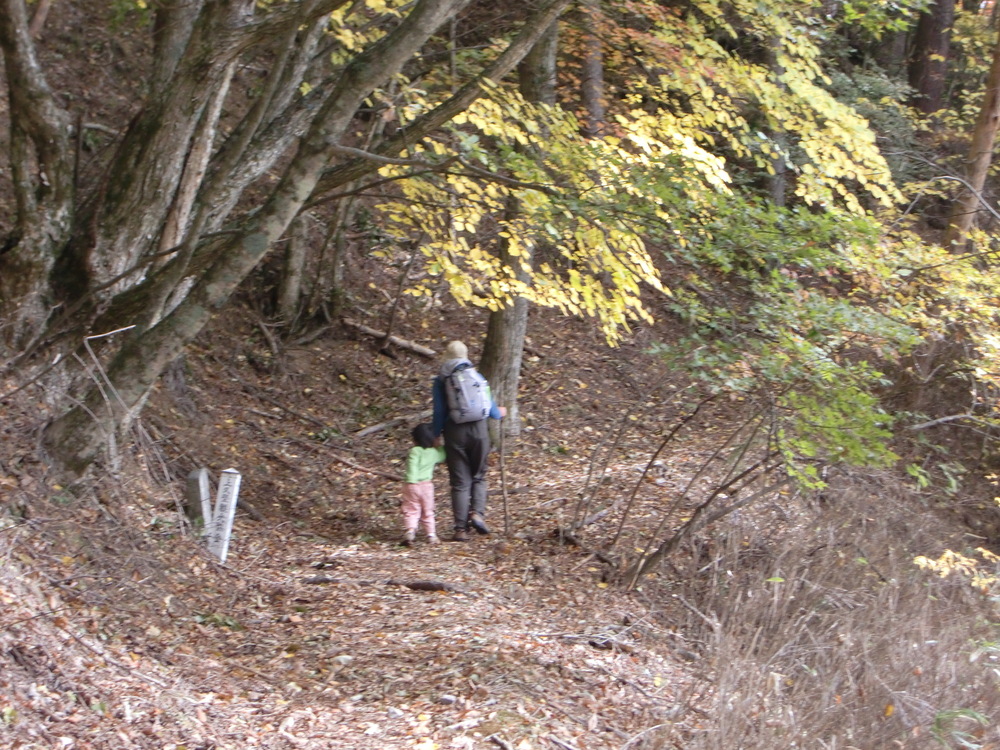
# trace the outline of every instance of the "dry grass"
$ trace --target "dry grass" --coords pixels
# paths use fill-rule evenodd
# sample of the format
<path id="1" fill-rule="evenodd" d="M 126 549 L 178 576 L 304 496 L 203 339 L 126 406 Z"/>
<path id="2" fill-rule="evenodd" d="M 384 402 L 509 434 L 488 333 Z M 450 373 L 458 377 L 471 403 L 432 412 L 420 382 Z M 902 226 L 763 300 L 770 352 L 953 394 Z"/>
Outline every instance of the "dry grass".
<path id="1" fill-rule="evenodd" d="M 821 507 L 803 508 L 791 527 L 783 510 L 773 509 L 772 517 L 737 520 L 706 541 L 715 551 L 698 576 L 674 590 L 690 619 L 677 627 L 701 645 L 702 657 L 712 667 L 705 676 L 712 697 L 699 724 L 662 730 L 652 747 L 683 747 L 687 750 L 771 750 L 775 748 L 996 748 L 1000 735 L 995 724 L 981 725 L 1000 716 L 1000 645 L 989 601 L 958 578 L 939 579 L 913 566 L 916 554 L 935 554 L 942 544 L 962 544 L 962 539 L 942 540 L 942 530 L 931 512 L 915 512 L 913 499 L 895 486 L 864 485 L 856 478 L 853 484 L 826 495 Z"/>

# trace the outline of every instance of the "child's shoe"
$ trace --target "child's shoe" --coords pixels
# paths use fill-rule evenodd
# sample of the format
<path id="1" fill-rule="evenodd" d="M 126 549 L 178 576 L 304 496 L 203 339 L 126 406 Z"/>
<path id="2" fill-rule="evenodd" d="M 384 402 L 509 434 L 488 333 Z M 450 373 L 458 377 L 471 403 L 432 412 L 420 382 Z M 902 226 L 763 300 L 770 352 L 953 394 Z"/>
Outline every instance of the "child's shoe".
<path id="1" fill-rule="evenodd" d="M 411 547 L 416 537 L 415 531 L 411 530 L 407 530 L 405 534 L 402 542 L 403 546 Z"/>
<path id="2" fill-rule="evenodd" d="M 427 540 L 428 544 L 435 545 L 440 543 L 440 538 L 436 535 L 433 534 L 428 536 Z"/>

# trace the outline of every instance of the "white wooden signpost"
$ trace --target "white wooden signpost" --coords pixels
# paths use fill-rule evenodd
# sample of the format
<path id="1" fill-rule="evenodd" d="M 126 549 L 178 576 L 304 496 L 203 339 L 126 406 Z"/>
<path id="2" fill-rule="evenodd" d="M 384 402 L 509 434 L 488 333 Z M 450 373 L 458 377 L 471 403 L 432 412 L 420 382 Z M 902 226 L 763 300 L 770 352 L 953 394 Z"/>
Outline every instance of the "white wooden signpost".
<path id="1" fill-rule="evenodd" d="M 219 483 L 214 511 L 210 513 L 211 522 L 208 526 L 208 548 L 222 563 L 226 561 L 241 481 L 241 475 L 237 470 L 229 468 L 223 471 Z"/>
<path id="2" fill-rule="evenodd" d="M 187 480 L 187 495 L 186 499 L 189 515 L 203 536 L 208 534 L 211 528 L 213 513 L 208 469 L 200 468 L 189 473 Z"/>

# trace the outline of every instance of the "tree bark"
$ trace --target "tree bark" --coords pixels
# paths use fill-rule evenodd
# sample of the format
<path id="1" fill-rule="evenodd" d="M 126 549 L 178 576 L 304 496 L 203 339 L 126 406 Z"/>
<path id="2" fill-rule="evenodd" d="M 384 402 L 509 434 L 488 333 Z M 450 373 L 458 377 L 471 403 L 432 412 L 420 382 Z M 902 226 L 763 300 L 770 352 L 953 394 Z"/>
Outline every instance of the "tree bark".
<path id="1" fill-rule="evenodd" d="M 311 0 L 302 8 L 302 17 L 288 24 L 284 34 L 275 43 L 275 59 L 262 92 L 246 115 L 226 140 L 210 167 L 210 177 L 199 196 L 199 202 L 211 216 L 211 220 L 200 223 L 199 228 L 216 231 L 227 218 L 246 188 L 273 166 L 295 140 L 305 134 L 312 113 L 321 99 L 322 87 L 313 95 L 297 96 L 300 84 L 320 58 L 325 65 L 329 55 L 321 55 L 321 46 L 329 21 L 325 16 L 306 25 L 306 20 L 322 0 Z"/>
<path id="2" fill-rule="evenodd" d="M 787 133 L 783 130 L 781 122 L 776 122 L 772 125 L 770 135 L 775 147 L 778 151 L 771 156 L 767 182 L 771 202 L 778 207 L 786 206 L 787 184 L 787 165 L 784 156 L 788 143 Z M 769 40 L 765 56 L 768 67 L 772 74 L 774 80 L 781 86 L 782 76 L 785 72 L 780 60 L 780 54 L 783 42 L 779 37 L 773 37 Z"/>
<path id="3" fill-rule="evenodd" d="M 218 130 L 219 121 L 235 68 L 235 63 L 230 63 L 221 81 L 200 118 L 199 124 L 188 155 L 174 201 L 170 208 L 159 241 L 158 253 L 167 252 L 180 244 L 190 226 L 192 214 L 199 189 L 203 184 Z"/>
<path id="4" fill-rule="evenodd" d="M 302 297 L 303 281 L 308 246 L 307 237 L 308 227 L 305 214 L 300 214 L 292 223 L 287 234 L 286 249 L 278 293 L 278 316 L 287 330 L 293 328 L 298 317 Z"/>
<path id="5" fill-rule="evenodd" d="M 524 297 L 516 297 L 510 305 L 490 313 L 480 368 L 490 383 L 496 402 L 507 408 L 507 415 L 499 427 L 506 435 L 519 435 L 521 428 L 518 400 L 519 381 L 528 322 L 529 302 Z M 523 60 L 518 70 L 521 94 L 529 101 L 554 106 L 556 102 L 555 82 L 558 45 L 558 21 L 553 21 Z M 508 251 L 505 239 L 500 246 L 500 260 L 522 280 L 526 280 L 534 258 L 534 247 L 529 248 L 528 257 L 513 257 Z M 515 220 L 520 209 L 515 198 L 511 198 L 506 213 L 507 222 Z"/>
<path id="6" fill-rule="evenodd" d="M 287 120 L 281 117 L 292 96 L 283 89 L 297 91 L 296 83 L 310 65 L 328 21 L 324 17 L 300 32 L 300 23 L 289 23 L 285 35 L 278 37 L 276 58 L 264 90 L 209 163 L 199 166 L 199 182 L 189 183 L 198 190 L 196 196 L 190 196 L 186 211 L 184 232 L 172 233 L 166 232 L 160 243 L 160 253 L 175 249 L 141 297 L 152 300 L 145 308 L 141 326 L 155 324 L 185 293 L 184 279 L 191 270 L 191 261 L 203 233 L 218 228 L 236 205 L 245 188 L 272 166 L 296 137 L 304 132 L 305 125 L 282 128 L 282 135 L 273 141 L 262 142 L 254 137 L 271 112 L 287 125 Z M 324 0 L 310 0 L 302 6 L 301 22 L 305 21 Z M 218 117 L 208 117 L 207 122 L 214 124 L 210 134 L 214 137 Z M 225 93 L 220 91 L 214 99 L 221 106 Z M 112 309 L 107 316 L 113 320 L 117 311 Z M 201 138 L 200 143 L 208 143 L 208 138 Z M 185 180 L 191 172 L 190 167 L 185 173 Z M 192 156 L 198 151 L 196 143 Z"/>
<path id="7" fill-rule="evenodd" d="M 31 17 L 29 31 L 30 37 L 37 38 L 40 34 L 46 22 L 48 14 L 51 8 L 53 0 L 39 0 Z"/>
<path id="8" fill-rule="evenodd" d="M 41 70 L 30 35 L 27 11 L 23 0 L 0 0 L 0 46 L 3 54 L 10 111 L 11 171 L 16 203 L 16 228 L 11 236 L 0 241 L 0 353 L 24 349 L 36 329 L 48 319 L 55 298 L 49 280 L 58 255 L 72 232 L 75 194 L 73 130 L 69 113 L 58 104 Z"/>
<path id="9" fill-rule="evenodd" d="M 162 96 L 184 55 L 196 19 L 201 12 L 205 0 L 161 0 L 154 5 L 153 26 L 153 63 L 151 67 L 150 88 L 152 98 Z"/>
<path id="10" fill-rule="evenodd" d="M 341 317 L 347 292 L 344 282 L 348 250 L 348 233 L 354 219 L 356 201 L 354 196 L 345 196 L 336 203 L 319 260 L 316 281 L 310 293 L 309 310 L 311 315 L 322 309 L 329 320 L 336 320 Z"/>
<path id="11" fill-rule="evenodd" d="M 966 183 L 952 207 L 945 243 L 948 248 L 963 241 L 973 226 L 980 206 L 980 202 L 992 158 L 994 145 L 1000 120 L 1000 38 L 996 43 L 983 101 L 972 136 L 972 140 L 965 166 Z"/>
<path id="12" fill-rule="evenodd" d="M 606 127 L 606 107 L 604 77 L 604 65 L 603 44 L 598 31 L 598 22 L 600 11 L 600 0 L 581 0 L 584 34 L 584 54 L 581 73 L 581 97 L 586 115 L 584 134 L 590 137 L 599 137 L 604 134 Z"/>
<path id="13" fill-rule="evenodd" d="M 128 426 L 161 372 L 202 329 L 216 309 L 221 306 L 277 239 L 281 237 L 313 191 L 323 170 L 330 162 L 360 103 L 377 87 L 399 72 L 403 65 L 450 16 L 462 8 L 469 0 L 419 0 L 394 30 L 349 63 L 324 105 L 316 112 L 314 121 L 283 177 L 262 207 L 236 236 L 225 241 L 209 268 L 175 309 L 142 335 L 130 334 L 105 371 L 115 398 L 105 403 L 101 389 L 91 388 L 78 405 L 48 425 L 43 436 L 44 444 L 56 466 L 71 476 L 80 475 L 98 455 L 107 437 Z"/>
<path id="14" fill-rule="evenodd" d="M 556 94 L 557 74 L 557 57 L 559 37 L 558 20 L 555 20 L 547 27 L 542 35 L 532 47 L 518 67 L 519 90 L 527 101 L 547 104 L 553 107 L 557 102 Z"/>
<path id="15" fill-rule="evenodd" d="M 248 0 L 220 0 L 204 4 L 192 27 L 191 33 L 174 73 L 158 95 L 154 92 L 125 135 L 121 145 L 108 167 L 106 185 L 78 223 L 82 230 L 74 240 L 75 267 L 86 270 L 94 285 L 108 284 L 154 251 L 182 180 L 186 162 L 193 146 L 199 123 L 214 94 L 223 84 L 231 64 L 240 50 L 241 29 L 247 22 Z M 107 290 L 112 293 L 126 288 L 134 279 L 111 284 Z"/>
<path id="16" fill-rule="evenodd" d="M 907 72 L 907 32 L 901 31 L 886 31 L 878 42 L 873 44 L 870 54 L 877 63 L 889 76 L 902 78 Z"/>
<path id="17" fill-rule="evenodd" d="M 915 34 L 909 68 L 909 83 L 916 93 L 911 103 L 924 114 L 931 114 L 942 108 L 950 46 L 951 31 L 954 20 L 955 0 L 936 0 L 920 17 Z"/>

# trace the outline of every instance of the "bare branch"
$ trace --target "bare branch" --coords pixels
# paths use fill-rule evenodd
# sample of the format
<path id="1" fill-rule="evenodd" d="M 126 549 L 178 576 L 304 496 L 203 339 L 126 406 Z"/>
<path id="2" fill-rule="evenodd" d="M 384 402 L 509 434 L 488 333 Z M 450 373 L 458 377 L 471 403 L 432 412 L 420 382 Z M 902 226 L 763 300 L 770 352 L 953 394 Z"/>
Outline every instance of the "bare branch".
<path id="1" fill-rule="evenodd" d="M 373 152 L 338 144 L 330 147 L 334 152 L 385 165 L 413 166 L 433 170 L 439 170 L 446 164 L 454 162 L 458 157 L 452 157 L 442 163 L 435 163 L 421 159 L 392 157 Z"/>
<path id="2" fill-rule="evenodd" d="M 376 151 L 381 155 L 386 156 L 399 154 L 406 148 L 439 128 L 468 107 L 482 95 L 484 81 L 498 81 L 513 70 L 552 24 L 570 4 L 570 0 L 549 0 L 534 14 L 528 18 L 521 33 L 493 63 L 478 76 L 464 85 L 446 101 L 409 124 L 393 137 L 383 142 Z M 327 171 L 318 184 L 312 198 L 313 202 L 320 200 L 323 194 L 364 176 L 374 170 L 373 164 L 364 160 L 356 160 Z"/>
<path id="3" fill-rule="evenodd" d="M 934 427 L 939 425 L 961 420 L 968 420 L 980 424 L 988 426 L 997 426 L 994 421 L 982 418 L 972 414 L 956 414 L 939 418 L 915 425 L 907 427 L 908 431 L 920 431 Z"/>

